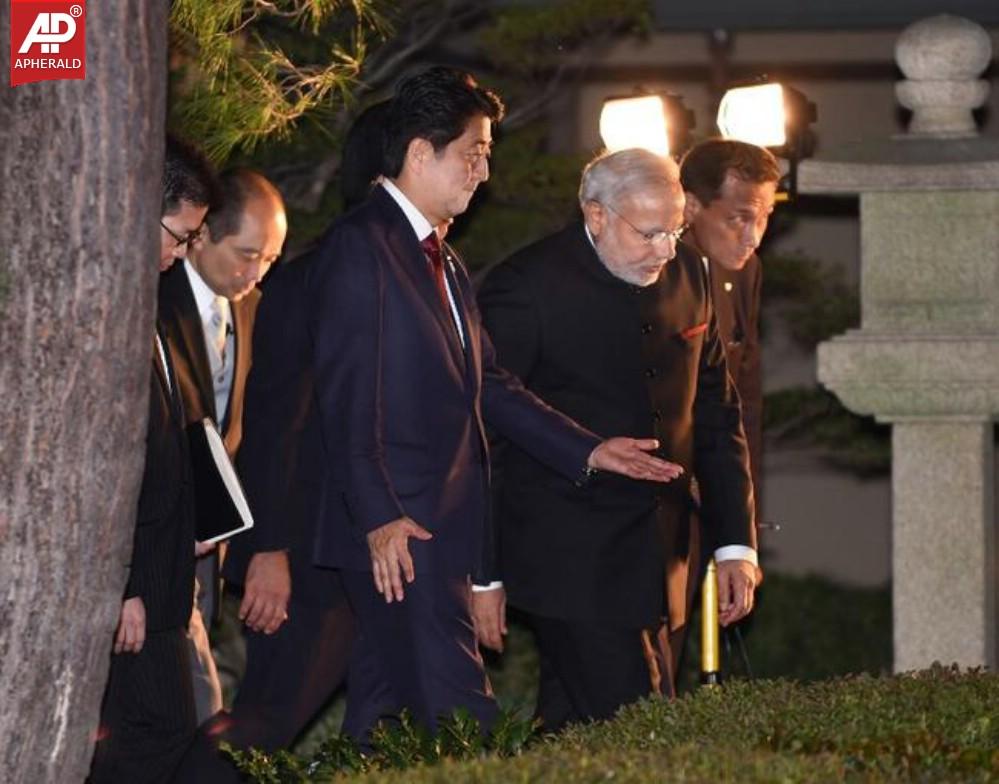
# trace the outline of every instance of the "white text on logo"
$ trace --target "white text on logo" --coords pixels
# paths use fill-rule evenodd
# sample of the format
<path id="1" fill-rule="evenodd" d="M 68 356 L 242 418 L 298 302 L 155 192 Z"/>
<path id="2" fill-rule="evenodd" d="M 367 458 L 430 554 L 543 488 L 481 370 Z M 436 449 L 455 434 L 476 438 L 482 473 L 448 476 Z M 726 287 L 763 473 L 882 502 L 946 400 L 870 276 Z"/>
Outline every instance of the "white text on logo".
<path id="1" fill-rule="evenodd" d="M 18 52 L 24 54 L 36 43 L 41 44 L 41 53 L 58 53 L 60 44 L 70 41 L 76 35 L 76 22 L 70 15 L 63 13 L 50 13 L 44 12 L 38 14 L 30 30 L 26 36 Z M 65 25 L 65 29 L 60 33 L 60 25 Z"/>

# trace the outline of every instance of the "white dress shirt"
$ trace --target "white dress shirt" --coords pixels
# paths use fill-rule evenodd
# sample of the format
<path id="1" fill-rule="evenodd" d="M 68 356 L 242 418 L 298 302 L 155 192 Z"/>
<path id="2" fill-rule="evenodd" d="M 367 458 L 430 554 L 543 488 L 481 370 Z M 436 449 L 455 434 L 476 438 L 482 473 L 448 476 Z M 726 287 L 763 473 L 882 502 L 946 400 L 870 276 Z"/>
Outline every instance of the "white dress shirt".
<path id="1" fill-rule="evenodd" d="M 231 310 L 226 299 L 225 303 L 224 316 L 227 320 L 225 349 L 221 357 L 214 342 L 212 320 L 215 313 L 213 304 L 217 296 L 200 275 L 188 259 L 184 259 L 184 267 L 194 296 L 202 326 L 202 331 L 210 366 L 215 401 L 216 423 L 220 430 L 225 417 L 234 375 L 234 339 Z"/>

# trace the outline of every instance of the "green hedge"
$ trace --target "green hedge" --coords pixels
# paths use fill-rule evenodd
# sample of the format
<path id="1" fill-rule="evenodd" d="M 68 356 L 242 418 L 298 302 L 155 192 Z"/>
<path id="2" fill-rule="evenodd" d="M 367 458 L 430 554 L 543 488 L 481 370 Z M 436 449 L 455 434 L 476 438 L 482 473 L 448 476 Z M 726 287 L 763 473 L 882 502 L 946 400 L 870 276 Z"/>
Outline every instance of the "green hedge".
<path id="1" fill-rule="evenodd" d="M 276 777 L 270 781 L 364 781 L 396 784 L 526 782 L 793 782 L 859 781 L 982 782 L 999 781 L 999 676 L 938 667 L 920 674 L 878 678 L 863 676 L 805 684 L 788 681 L 732 681 L 720 688 L 701 689 L 672 703 L 651 699 L 624 709 L 613 721 L 571 728 L 559 735 L 542 739 L 514 759 L 480 755 L 461 761 L 452 759 L 402 770 L 373 771 L 362 776 Z"/>
<path id="2" fill-rule="evenodd" d="M 753 675 L 762 678 L 789 678 L 808 681 L 864 672 L 877 675 L 891 671 L 891 610 L 889 588 L 860 588 L 843 586 L 823 578 L 790 576 L 770 573 L 758 591 L 757 606 L 752 616 L 740 625 Z M 488 670 L 498 701 L 505 710 L 530 717 L 534 706 L 538 673 L 537 655 L 531 635 L 523 625 L 513 621 L 503 657 L 487 657 Z M 341 697 L 331 704 L 294 748 L 297 753 L 307 755 L 315 751 L 323 740 L 338 732 L 345 704 Z M 679 677 L 681 693 L 697 688 L 698 681 L 699 642 L 698 619 L 694 617 L 684 665 Z M 722 665 L 725 676 L 747 675 L 733 635 L 728 635 L 732 650 L 723 650 Z M 222 672 L 241 672 L 237 645 L 227 645 L 214 651 Z M 233 621 L 230 636 L 238 636 L 238 623 Z M 228 605 L 233 619 L 238 602 Z"/>
<path id="3" fill-rule="evenodd" d="M 876 678 L 861 676 L 802 685 L 789 681 L 733 681 L 721 689 L 702 689 L 670 706 L 648 702 L 624 710 L 614 722 L 571 730 L 552 744 L 557 748 L 595 753 L 625 749 L 660 752 L 696 769 L 714 765 L 702 759 L 719 754 L 718 774 L 737 781 L 813 781 L 855 778 L 862 780 L 989 781 L 999 778 L 999 676 L 938 667 L 915 675 Z M 775 777 L 759 764 L 765 761 L 786 771 L 785 776 Z M 816 775 L 813 764 L 827 773 Z"/>

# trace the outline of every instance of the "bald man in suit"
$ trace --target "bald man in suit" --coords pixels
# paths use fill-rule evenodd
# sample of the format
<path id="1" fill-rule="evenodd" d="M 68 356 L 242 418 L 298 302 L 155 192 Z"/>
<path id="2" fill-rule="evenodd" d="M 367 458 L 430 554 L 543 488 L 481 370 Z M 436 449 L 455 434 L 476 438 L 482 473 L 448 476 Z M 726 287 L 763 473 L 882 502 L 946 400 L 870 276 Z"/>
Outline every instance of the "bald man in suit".
<path id="1" fill-rule="evenodd" d="M 242 438 L 243 394 L 251 360 L 251 340 L 254 317 L 260 295 L 256 286 L 279 256 L 288 230 L 283 201 L 277 189 L 263 176 L 247 169 L 224 173 L 219 180 L 219 205 L 208 212 L 202 237 L 189 249 L 184 261 L 163 274 L 159 289 L 159 310 L 175 364 L 188 425 L 194 426 L 206 417 L 212 419 L 222 435 L 228 455 L 234 460 Z M 222 709 L 221 689 L 207 634 L 218 600 L 218 552 L 211 552 L 198 559 L 197 578 L 198 592 L 188 631 L 192 652 L 192 673 L 199 724 Z"/>

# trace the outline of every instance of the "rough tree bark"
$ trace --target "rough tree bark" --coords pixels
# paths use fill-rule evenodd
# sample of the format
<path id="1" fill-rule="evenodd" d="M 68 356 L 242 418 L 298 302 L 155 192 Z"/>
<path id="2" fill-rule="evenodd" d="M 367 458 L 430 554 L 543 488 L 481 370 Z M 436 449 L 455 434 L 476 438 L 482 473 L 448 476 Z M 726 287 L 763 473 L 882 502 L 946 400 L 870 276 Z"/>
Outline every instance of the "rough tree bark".
<path id="1" fill-rule="evenodd" d="M 5 76 L 0 91 L 0 779 L 19 782 L 81 782 L 87 773 L 126 572 L 142 463 L 154 309 L 166 75 L 167 4 L 161 0 L 120 0 L 87 4 L 87 80 L 38 83 L 11 88 Z M 0 62 L 7 63 L 10 40 L 10 3 L 0 2 Z"/>

